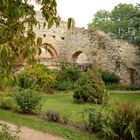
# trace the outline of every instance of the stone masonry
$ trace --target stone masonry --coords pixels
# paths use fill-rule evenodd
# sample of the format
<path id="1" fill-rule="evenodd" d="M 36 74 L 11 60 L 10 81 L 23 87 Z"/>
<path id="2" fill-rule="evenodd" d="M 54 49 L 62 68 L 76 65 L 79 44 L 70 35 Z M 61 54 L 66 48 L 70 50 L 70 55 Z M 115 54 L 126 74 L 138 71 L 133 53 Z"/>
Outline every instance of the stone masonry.
<path id="1" fill-rule="evenodd" d="M 103 32 L 94 30 L 95 31 L 90 31 L 84 28 L 76 28 L 69 30 L 68 31 L 67 26 L 65 22 L 61 21 L 60 26 L 56 28 L 54 25 L 51 29 L 47 29 L 47 25 L 44 29 L 43 26 L 44 20 L 40 13 L 37 13 L 37 18 L 40 22 L 41 27 L 40 28 L 36 27 L 34 30 L 36 33 L 37 37 L 41 37 L 43 41 L 43 46 L 47 43 L 51 44 L 53 46 L 48 47 L 48 51 L 46 53 L 45 49 L 42 49 L 42 54 L 40 55 L 40 59 L 41 63 L 43 63 L 47 65 L 54 65 L 57 63 L 61 62 L 80 63 L 82 64 L 87 63 L 91 63 L 98 68 L 106 69 L 112 72 L 115 72 L 120 78 L 122 83 L 127 84 L 129 84 L 140 85 L 140 81 L 139 72 L 133 63 L 140 62 L 138 56 L 137 58 L 136 52 L 137 48 L 130 44 L 121 40 L 118 40 L 112 39 L 107 35 Z"/>

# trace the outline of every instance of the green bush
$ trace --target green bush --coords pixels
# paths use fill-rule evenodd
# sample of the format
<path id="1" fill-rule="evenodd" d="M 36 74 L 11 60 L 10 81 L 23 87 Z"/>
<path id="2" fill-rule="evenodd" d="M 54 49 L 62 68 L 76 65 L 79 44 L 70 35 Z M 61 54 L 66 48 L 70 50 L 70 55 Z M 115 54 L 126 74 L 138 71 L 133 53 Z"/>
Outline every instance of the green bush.
<path id="1" fill-rule="evenodd" d="M 81 88 L 77 88 L 74 93 L 73 97 L 75 100 L 75 101 L 80 103 L 81 102 L 87 102 L 89 97 L 89 95 L 88 90 L 84 89 L 84 90 Z M 84 86 L 84 85 L 83 84 L 83 86 Z"/>
<path id="2" fill-rule="evenodd" d="M 73 97 L 76 102 L 92 102 L 98 104 L 107 103 L 108 101 L 108 91 L 107 91 L 103 81 L 102 80 L 101 76 L 100 75 L 97 70 L 93 69 L 91 69 L 84 73 L 81 77 L 77 82 L 77 84 Z"/>
<path id="3" fill-rule="evenodd" d="M 139 125 L 138 127 L 135 126 L 136 122 L 136 120 L 139 121 L 138 119 L 140 115 L 140 113 L 134 104 L 133 104 L 129 102 L 121 102 L 123 103 L 119 103 L 118 107 L 116 107 L 118 108 L 112 111 L 112 115 L 113 119 L 111 127 L 115 135 L 118 139 L 129 140 L 127 139 L 132 140 L 137 138 L 137 134 L 139 133 L 139 127 L 140 129 Z M 140 125 L 140 122 L 139 123 Z"/>
<path id="4" fill-rule="evenodd" d="M 106 70 L 99 70 L 101 74 L 102 78 L 106 85 L 107 84 L 118 84 L 120 82 L 120 78 L 114 73 L 110 72 Z"/>
<path id="5" fill-rule="evenodd" d="M 136 119 L 135 124 L 135 126 L 136 136 L 138 140 L 140 139 L 140 116 Z"/>
<path id="6" fill-rule="evenodd" d="M 19 92 L 20 93 L 15 94 L 15 99 L 20 108 L 23 113 L 30 113 L 34 111 L 37 107 L 39 104 L 40 106 L 41 98 L 41 97 L 38 92 L 35 91 L 30 89 L 26 89 Z"/>
<path id="7" fill-rule="evenodd" d="M 69 80 L 70 79 L 73 83 L 79 79 L 81 75 L 81 72 L 79 68 L 77 67 L 69 67 L 65 69 L 66 74 L 66 78 L 67 76 Z"/>
<path id="8" fill-rule="evenodd" d="M 7 110 L 11 109 L 12 110 L 16 110 L 17 108 L 17 107 L 16 103 L 12 97 L 1 97 L 0 104 L 0 108 Z"/>
<path id="9" fill-rule="evenodd" d="M 34 89 L 38 91 L 44 92 L 48 92 L 53 91 L 49 89 L 52 89 L 56 81 L 56 79 L 55 75 L 52 70 L 48 69 L 45 65 L 41 64 L 33 64 L 35 65 L 26 66 L 23 71 L 18 74 L 17 73 L 18 84 L 20 87 L 25 89 L 30 88 Z"/>
<path id="10" fill-rule="evenodd" d="M 131 90 L 135 91 L 136 90 L 140 90 L 140 86 L 131 85 L 127 87 L 127 90 Z"/>
<path id="11" fill-rule="evenodd" d="M 88 128 L 90 128 L 93 132 L 97 132 L 98 134 L 98 136 L 100 136 L 105 139 L 110 140 L 139 140 L 140 138 L 140 110 L 137 108 L 136 108 L 135 104 L 132 103 L 127 101 L 122 101 L 124 102 L 119 102 L 115 109 L 109 108 L 106 107 L 108 106 L 104 106 L 99 110 L 100 109 L 90 108 L 85 111 L 88 113 Z"/>
<path id="12" fill-rule="evenodd" d="M 81 72 L 79 68 L 75 67 L 62 65 L 61 68 L 61 70 L 57 72 L 57 79 L 56 77 L 57 81 L 55 87 L 55 89 L 60 90 L 64 90 L 62 91 L 73 89 L 74 87 L 75 82 L 80 78 L 81 74 Z"/>
<path id="13" fill-rule="evenodd" d="M 140 136 L 140 112 L 133 103 L 124 101 L 119 103 L 116 109 L 112 110 L 111 111 L 110 118 L 108 122 L 106 120 L 106 122 L 101 129 L 102 136 L 108 140 L 139 140 Z"/>
<path id="14" fill-rule="evenodd" d="M 0 91 L 0 96 L 5 97 L 9 97 L 13 95 L 11 91 L 7 89 L 3 90 L 5 91 Z"/>
<path id="15" fill-rule="evenodd" d="M 34 81 L 31 80 L 26 74 L 22 73 L 21 75 L 20 73 L 19 82 L 18 80 L 19 87 L 26 89 L 31 88 L 34 82 Z"/>
<path id="16" fill-rule="evenodd" d="M 16 131 L 12 131 L 8 125 L 6 124 L 1 123 L 0 126 L 0 140 L 19 140 L 20 127 L 17 127 Z"/>
<path id="17" fill-rule="evenodd" d="M 90 108 L 85 111 L 88 113 L 88 124 L 90 129 L 94 132 L 99 132 L 102 128 L 105 123 L 105 118 L 104 120 L 103 112 L 101 110 L 97 111 L 98 110 L 94 108 Z"/>
<path id="18" fill-rule="evenodd" d="M 68 80 L 63 80 L 58 82 L 57 82 L 55 86 L 55 90 L 56 89 L 60 91 L 64 91 L 73 89 L 73 85 L 72 81 Z"/>

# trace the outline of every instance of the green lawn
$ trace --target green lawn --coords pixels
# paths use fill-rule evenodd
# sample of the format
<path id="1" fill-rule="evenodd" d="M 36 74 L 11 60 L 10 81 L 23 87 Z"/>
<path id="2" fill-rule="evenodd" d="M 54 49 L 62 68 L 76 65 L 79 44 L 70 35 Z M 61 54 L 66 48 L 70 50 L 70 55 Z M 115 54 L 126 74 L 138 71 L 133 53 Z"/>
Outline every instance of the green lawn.
<path id="1" fill-rule="evenodd" d="M 48 95 L 44 97 L 45 103 L 43 105 L 42 110 L 43 114 L 45 112 L 47 112 L 47 110 L 53 110 L 58 111 L 63 115 L 67 114 L 65 113 L 69 114 L 69 116 L 70 120 L 75 121 L 80 121 L 79 119 L 80 115 L 79 117 L 79 112 L 80 112 L 87 108 L 87 107 L 91 107 L 93 105 L 89 104 L 77 104 L 73 102 L 73 100 L 72 93 L 67 93 L 63 94 L 58 94 L 52 95 Z"/>
<path id="2" fill-rule="evenodd" d="M 44 113 L 48 111 L 46 110 L 52 110 L 59 111 L 62 115 L 68 113 L 70 118 L 70 120 L 79 122 L 81 121 L 80 117 L 79 112 L 83 111 L 88 107 L 97 106 L 98 109 L 99 107 L 100 109 L 101 105 L 87 104 L 77 104 L 73 102 L 73 100 L 72 93 L 67 93 L 63 94 L 64 93 L 60 94 L 48 95 L 44 96 L 44 99 L 45 103 L 43 104 L 42 111 Z M 122 100 L 126 100 L 134 102 L 140 109 L 140 94 L 134 94 L 126 93 L 128 94 L 122 93 L 110 93 L 110 97 L 109 104 L 111 107 L 115 106 L 115 103 L 118 101 Z"/>
<path id="3" fill-rule="evenodd" d="M 99 140 L 95 135 L 95 134 L 88 133 L 84 132 L 81 132 L 77 130 L 71 128 L 67 128 L 67 127 L 60 124 L 47 121 L 41 120 L 42 119 L 37 119 L 33 117 L 30 117 L 23 115 L 11 112 L 10 112 L 3 110 L 0 109 L 0 120 L 2 120 L 16 124 L 22 126 L 24 126 L 35 129 L 36 130 L 40 130 L 40 131 L 49 133 L 66 138 L 66 139 L 75 140 Z"/>
<path id="4" fill-rule="evenodd" d="M 67 127 L 60 124 L 46 121 L 40 119 L 36 119 L 33 117 L 28 117 L 24 115 L 18 114 L 12 112 L 8 112 L 0 109 L 0 119 L 24 126 L 26 126 L 35 129 L 45 132 L 47 132 L 60 136 L 73 140 L 98 140 L 98 138 L 93 134 L 78 131 L 71 128 L 67 128 Z M 52 110 L 59 111 L 61 116 L 66 115 L 64 114 L 69 114 L 68 117 L 69 117 L 71 121 L 80 122 L 81 122 L 80 116 L 79 113 L 88 107 L 97 106 L 95 107 L 99 109 L 103 106 L 99 105 L 87 104 L 77 104 L 73 102 L 73 100 L 72 93 L 61 93 L 57 94 L 47 95 L 43 96 L 44 102 L 42 108 L 41 113 L 44 113 L 48 111 L 48 110 Z M 110 95 L 109 106 L 114 107 L 116 102 L 123 100 L 126 100 L 134 102 L 140 109 L 140 94 L 128 94 L 122 93 L 124 94 L 118 93 L 111 93 Z"/>
<path id="5" fill-rule="evenodd" d="M 124 100 L 132 102 L 136 104 L 136 106 L 140 108 L 140 92 L 139 94 L 137 93 L 111 93 L 110 96 L 110 102 L 114 104 L 116 100 L 117 101 Z"/>

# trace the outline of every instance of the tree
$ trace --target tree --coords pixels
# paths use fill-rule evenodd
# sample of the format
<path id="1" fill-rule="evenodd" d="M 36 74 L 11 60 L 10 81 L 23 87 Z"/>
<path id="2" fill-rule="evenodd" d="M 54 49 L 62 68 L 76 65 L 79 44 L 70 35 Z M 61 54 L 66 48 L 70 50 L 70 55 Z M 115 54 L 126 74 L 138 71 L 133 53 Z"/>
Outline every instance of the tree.
<path id="1" fill-rule="evenodd" d="M 138 12 L 130 16 L 133 18 L 133 23 L 132 23 L 135 28 L 135 34 L 136 34 L 134 38 L 133 43 L 137 45 L 139 47 L 138 50 L 137 55 L 140 56 L 140 10 Z M 137 68 L 139 68 L 140 70 L 140 63 L 136 63 Z M 140 5 L 140 4 L 137 4 L 139 9 L 140 9 Z"/>
<path id="2" fill-rule="evenodd" d="M 11 76 L 13 72 L 13 70 L 17 63 L 22 61 L 22 64 L 26 59 L 26 63 L 35 61 L 34 57 L 36 52 L 36 48 L 42 43 L 41 38 L 38 38 L 36 43 L 35 40 L 36 36 L 34 32 L 33 31 L 33 27 L 34 27 L 40 24 L 39 23 L 36 19 L 35 17 L 36 13 L 33 6 L 28 2 L 31 0 L 0 0 L 0 58 L 0 81 L 3 83 L 10 80 L 7 79 L 7 77 L 14 80 Z M 57 5 L 56 0 L 36 0 L 36 3 L 40 4 L 42 6 L 41 10 L 42 14 L 45 18 L 49 29 L 55 23 L 58 27 L 60 19 L 60 18 L 57 13 Z M 73 19 L 69 17 L 68 22 L 68 28 L 70 28 L 74 23 Z"/>
<path id="3" fill-rule="evenodd" d="M 113 25 L 113 22 L 111 20 L 111 13 L 109 11 L 103 10 L 99 10 L 99 12 L 98 10 L 94 16 L 92 23 L 91 23 L 88 25 L 89 29 L 94 29 L 101 30 L 105 32 L 111 32 L 112 31 L 110 27 L 114 26 Z"/>
<path id="4" fill-rule="evenodd" d="M 138 22 L 139 18 L 133 17 L 135 15 L 140 12 L 140 7 L 136 6 L 134 6 L 131 4 L 120 4 L 116 6 L 115 6 L 111 12 L 110 13 L 107 11 L 102 10 L 97 12 L 94 17 L 93 21 L 90 25 L 89 23 L 89 28 L 93 27 L 91 28 L 99 29 L 105 32 L 106 33 L 113 35 L 116 38 L 126 40 L 132 43 L 136 43 L 136 38 L 140 38 L 139 37 L 140 30 L 137 30 L 136 25 L 139 21 Z"/>
<path id="5" fill-rule="evenodd" d="M 136 14 L 139 10 L 137 6 L 133 6 L 132 4 L 120 4 L 116 6 L 115 6 L 111 13 L 111 18 L 113 22 L 114 20 L 115 25 L 115 29 L 113 33 L 116 35 L 116 38 L 122 39 L 126 40 L 130 42 L 134 42 L 133 41 L 135 34 L 135 28 L 132 23 L 134 22 L 134 19 L 130 16 Z"/>
<path id="6" fill-rule="evenodd" d="M 133 42 L 135 44 L 139 46 L 140 46 L 140 8 L 140 4 L 137 4 L 137 6 L 139 9 L 136 13 L 132 14 L 131 16 L 133 19 L 132 25 L 134 26 L 135 30 L 135 34 L 136 34 L 134 39 Z"/>

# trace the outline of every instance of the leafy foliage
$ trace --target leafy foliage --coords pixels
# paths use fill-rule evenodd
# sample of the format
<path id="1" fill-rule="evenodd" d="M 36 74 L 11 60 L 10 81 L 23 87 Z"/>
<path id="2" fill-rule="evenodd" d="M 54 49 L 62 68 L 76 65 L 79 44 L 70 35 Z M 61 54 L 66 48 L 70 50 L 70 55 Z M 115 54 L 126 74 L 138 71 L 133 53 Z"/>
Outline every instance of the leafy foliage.
<path id="1" fill-rule="evenodd" d="M 54 87 L 55 89 L 61 91 L 65 91 L 73 89 L 73 85 L 72 81 L 63 79 L 63 81 L 61 78 L 62 81 L 57 81 L 57 82 Z M 59 79 L 59 80 L 60 80 L 60 79 Z"/>
<path id="2" fill-rule="evenodd" d="M 101 75 L 103 80 L 105 83 L 106 84 L 118 84 L 120 80 L 120 78 L 114 73 L 112 73 L 106 70 L 100 70 Z"/>
<path id="3" fill-rule="evenodd" d="M 140 46 L 140 31 L 139 33 L 140 27 L 140 23 L 139 25 L 140 21 L 140 11 L 139 9 L 139 11 L 138 11 L 134 14 L 131 15 L 131 16 L 133 19 L 133 23 L 132 23 L 136 30 L 135 34 L 136 32 L 136 36 L 135 39 L 133 43 L 138 44 L 136 45 Z M 137 4 L 138 8 L 140 9 L 140 8 L 140 4 Z"/>
<path id="4" fill-rule="evenodd" d="M 39 105 L 41 100 L 41 96 L 35 91 L 30 89 L 27 89 L 23 90 L 18 92 L 20 93 L 15 94 L 15 99 L 16 101 L 23 113 L 30 113 L 34 110 L 35 110 L 38 105 Z"/>
<path id="5" fill-rule="evenodd" d="M 106 122 L 101 129 L 101 135 L 108 140 L 108 139 L 111 140 L 121 139 L 125 140 L 129 139 L 130 140 L 138 140 L 139 138 L 139 126 L 140 110 L 137 109 L 135 105 L 130 102 L 122 101 L 124 102 L 120 102 L 115 110 L 109 110 L 111 111 L 109 120 L 107 121 Z"/>
<path id="6" fill-rule="evenodd" d="M 99 30 L 103 30 L 105 32 L 111 32 L 112 30 L 113 29 L 109 27 L 112 27 L 113 23 L 111 20 L 110 15 L 111 17 L 111 13 L 105 10 L 99 10 L 99 12 L 98 10 L 94 16 L 93 21 L 93 22 L 88 25 L 89 30 L 90 29 L 94 29 L 94 28 Z"/>
<path id="7" fill-rule="evenodd" d="M 85 111 L 88 113 L 88 124 L 90 129 L 94 132 L 99 132 L 102 128 L 105 122 L 104 115 L 103 117 L 103 113 L 100 109 L 98 112 L 95 108 L 89 108 Z"/>
<path id="8" fill-rule="evenodd" d="M 122 104 L 121 102 L 116 110 L 112 111 L 113 119 L 112 126 L 111 126 L 113 131 L 119 139 L 125 139 L 123 140 L 131 139 L 129 140 L 136 139 L 137 139 L 137 134 L 139 131 L 139 129 L 137 128 L 135 128 L 135 121 L 138 120 L 140 113 L 134 104 L 133 104 L 129 102 L 122 102 Z"/>
<path id="9" fill-rule="evenodd" d="M 100 75 L 98 71 L 94 69 L 90 69 L 92 70 L 89 70 L 81 76 L 81 77 L 77 82 L 77 86 L 75 91 L 73 97 L 76 102 L 93 102 L 99 104 L 107 103 L 108 99 L 108 93 Z"/>
<path id="10" fill-rule="evenodd" d="M 140 139 L 140 116 L 136 119 L 135 123 L 135 127 L 136 135 L 137 139 Z"/>
<path id="11" fill-rule="evenodd" d="M 73 28 L 75 24 L 75 22 L 73 18 L 68 18 L 67 27 L 69 30 L 72 26 Z"/>
<path id="12" fill-rule="evenodd" d="M 57 79 L 57 82 L 55 86 L 56 89 L 61 90 L 69 90 L 74 88 L 74 85 L 76 81 L 80 78 L 81 74 L 81 72 L 79 68 L 78 67 L 74 67 L 70 66 L 61 65 L 61 69 L 62 70 L 58 71 L 56 81 Z"/>
<path id="13" fill-rule="evenodd" d="M 6 74 L 11 74 L 12 70 L 18 62 L 16 61 L 19 60 L 23 60 L 26 58 L 30 61 L 32 58 L 33 60 L 33 55 L 35 52 L 35 47 L 34 49 L 35 44 L 34 39 L 35 39 L 35 35 L 32 29 L 33 29 L 33 26 L 37 24 L 37 22 L 34 16 L 35 16 L 35 11 L 33 10 L 33 6 L 29 5 L 26 0 L 22 1 L 11 0 L 13 1 L 8 0 L 6 1 L 2 0 L 0 4 L 0 16 L 1 14 L 0 23 L 0 54 L 1 58 L 0 63 L 1 68 L 0 71 L 0 78 L 5 77 L 8 75 Z M 25 28 L 25 24 L 28 26 L 26 34 L 26 36 L 24 36 Z"/>
<path id="14" fill-rule="evenodd" d="M 121 3 L 116 6 L 115 6 L 111 12 L 103 10 L 97 11 L 97 12 L 94 16 L 92 23 L 89 24 L 89 29 L 96 29 L 104 31 L 106 33 L 107 33 L 113 37 L 120 39 L 127 40 L 127 41 L 135 44 L 139 44 L 140 40 L 140 35 L 139 28 L 140 28 L 139 24 L 139 20 L 140 10 L 139 6 L 134 6 L 131 4 L 121 4 Z"/>
<path id="15" fill-rule="evenodd" d="M 17 73 L 18 85 L 21 87 L 27 89 L 25 88 L 30 88 L 34 89 L 38 91 L 49 92 L 51 91 L 51 89 L 56 81 L 55 79 L 55 75 L 53 73 L 53 71 L 52 71 L 45 66 L 46 65 L 40 64 L 33 64 L 35 65 L 26 66 L 23 71 L 18 74 Z"/>
<path id="16" fill-rule="evenodd" d="M 107 106 L 100 108 L 102 109 L 89 108 L 85 111 L 88 113 L 88 123 L 89 127 L 93 132 L 97 132 L 99 136 L 103 137 L 104 139 L 111 140 L 116 140 L 120 139 L 127 140 L 139 140 L 140 136 L 139 129 L 140 131 L 140 110 L 136 108 L 136 107 L 133 103 L 124 101 L 123 102 L 119 102 L 115 109 L 107 108 Z"/>
<path id="17" fill-rule="evenodd" d="M 129 85 L 127 88 L 127 90 L 133 90 L 131 91 L 140 90 L 140 86 Z"/>
<path id="18" fill-rule="evenodd" d="M 0 108 L 5 109 L 13 109 L 11 110 L 17 109 L 17 106 L 13 98 L 9 97 L 1 97 L 0 104 Z"/>
<path id="19" fill-rule="evenodd" d="M 6 82 L 12 79 L 13 81 L 13 77 L 10 76 L 14 73 L 14 69 L 17 65 L 21 65 L 24 63 L 31 63 L 35 61 L 36 61 L 35 56 L 35 54 L 39 52 L 36 50 L 40 50 L 39 46 L 42 42 L 41 38 L 37 39 L 33 29 L 36 25 L 40 26 L 39 22 L 35 19 L 36 11 L 34 10 L 34 6 L 30 4 L 30 0 L 1 0 L 0 3 L 0 57 L 1 55 L 0 64 L 0 81 L 6 81 Z M 57 13 L 57 5 L 56 0 L 36 0 L 34 1 L 42 6 L 41 11 L 43 16 L 46 20 L 49 29 L 50 28 L 51 28 L 53 24 L 59 25 L 60 18 Z M 69 28 L 74 25 L 74 21 L 71 17 L 68 21 L 68 28 Z M 36 42 L 35 39 L 37 40 Z"/>

